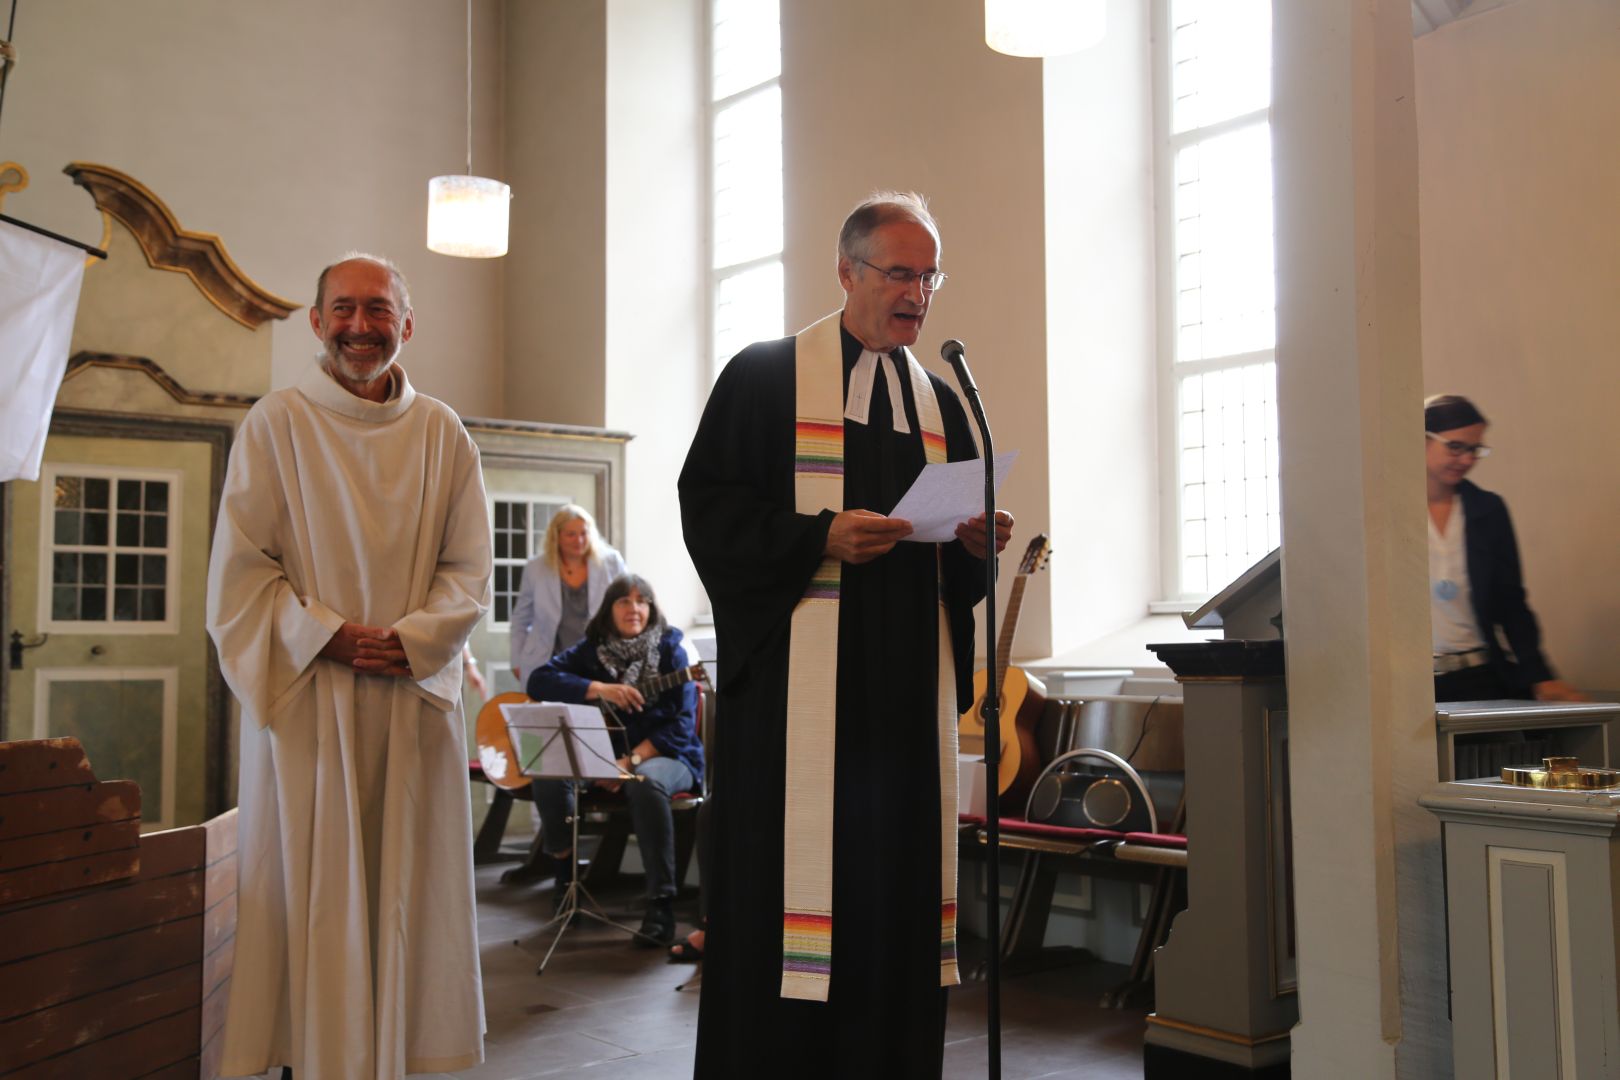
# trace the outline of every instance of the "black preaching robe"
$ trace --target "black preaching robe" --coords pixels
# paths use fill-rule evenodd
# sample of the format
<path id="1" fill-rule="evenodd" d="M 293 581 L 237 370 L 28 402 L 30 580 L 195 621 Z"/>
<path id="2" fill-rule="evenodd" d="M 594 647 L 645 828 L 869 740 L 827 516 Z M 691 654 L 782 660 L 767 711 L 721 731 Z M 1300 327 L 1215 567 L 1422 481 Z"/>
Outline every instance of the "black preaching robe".
<path id="1" fill-rule="evenodd" d="M 843 566 L 839 626 L 834 806 L 832 969 L 827 1003 L 782 1000 L 784 760 L 790 618 L 822 555 L 833 511 L 811 516 L 794 511 L 795 339 L 753 345 L 729 362 L 712 393 L 679 480 L 684 540 L 714 606 L 720 674 L 706 946 L 696 1063 L 698 1078 L 863 1076 L 939 1077 L 942 1063 L 946 992 L 940 985 L 940 804 L 936 692 L 939 577 L 935 545 L 905 542 L 869 564 Z M 845 422 L 844 507 L 888 514 L 919 473 L 925 458 L 910 382 L 902 367 L 899 380 L 912 433 L 896 434 L 886 378 L 877 373 L 867 425 Z M 974 606 L 984 595 L 984 564 L 952 541 L 941 555 L 959 702 L 970 700 Z M 931 373 L 951 461 L 977 456 L 964 409 L 947 384 Z M 843 330 L 844 390 L 862 346 Z"/>

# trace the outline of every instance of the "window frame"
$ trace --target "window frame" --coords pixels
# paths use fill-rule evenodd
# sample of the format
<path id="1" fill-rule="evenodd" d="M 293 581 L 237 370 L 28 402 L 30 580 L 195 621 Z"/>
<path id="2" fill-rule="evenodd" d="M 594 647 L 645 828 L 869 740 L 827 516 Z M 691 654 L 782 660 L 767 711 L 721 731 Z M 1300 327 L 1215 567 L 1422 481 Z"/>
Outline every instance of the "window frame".
<path id="1" fill-rule="evenodd" d="M 184 473 L 177 469 L 119 467 L 96 464 L 46 461 L 42 466 L 40 478 L 37 608 L 37 626 L 44 633 L 91 635 L 174 635 L 180 630 L 180 561 L 184 554 L 181 539 L 184 508 Z M 108 499 L 108 541 L 107 545 L 57 544 L 55 538 L 55 492 L 58 478 L 64 476 L 110 480 Z M 59 552 L 106 554 L 107 562 L 108 617 L 104 620 L 65 620 L 54 618 L 55 555 Z M 169 485 L 167 543 L 162 549 L 144 547 L 126 548 L 117 543 L 117 483 L 125 480 L 165 482 Z M 165 557 L 164 620 L 113 620 L 116 558 L 120 553 L 149 556 L 161 553 Z"/>
<path id="2" fill-rule="evenodd" d="M 1152 614 L 1190 610 L 1224 587 L 1227 582 L 1210 582 L 1207 590 L 1188 590 L 1183 581 L 1181 402 L 1184 378 L 1276 361 L 1275 336 L 1272 348 L 1178 362 L 1176 356 L 1179 338 L 1176 179 L 1176 157 L 1181 150 L 1259 123 L 1271 123 L 1275 100 L 1269 97 L 1266 107 L 1178 133 L 1174 131 L 1173 0 L 1154 0 L 1151 13 L 1154 210 L 1156 362 L 1160 457 L 1160 594 L 1167 599 L 1150 603 Z"/>
<path id="3" fill-rule="evenodd" d="M 494 567 L 516 567 L 520 573 L 525 565 L 541 552 L 545 530 L 557 510 L 574 503 L 573 496 L 557 493 L 489 492 L 487 510 L 492 539 L 495 532 L 495 512 L 497 503 L 517 504 L 526 503 L 530 509 L 528 525 L 530 546 L 530 554 L 520 559 L 494 556 L 492 543 L 492 600 L 488 618 L 491 631 L 509 632 L 511 624 L 510 619 L 503 621 L 497 619 L 498 608 L 495 602 Z M 544 517 L 545 523 L 536 528 L 536 518 L 532 509 L 537 505 L 548 505 L 552 508 Z M 510 590 L 508 594 L 515 600 L 519 590 Z M 517 588 L 521 589 L 521 578 Z"/>

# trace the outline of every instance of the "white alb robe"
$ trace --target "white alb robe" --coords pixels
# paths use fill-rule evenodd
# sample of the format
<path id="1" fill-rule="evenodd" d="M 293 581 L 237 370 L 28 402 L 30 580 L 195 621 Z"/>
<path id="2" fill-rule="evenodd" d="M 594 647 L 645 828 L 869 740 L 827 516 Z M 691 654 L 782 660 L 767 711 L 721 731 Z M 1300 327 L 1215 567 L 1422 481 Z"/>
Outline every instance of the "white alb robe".
<path id="1" fill-rule="evenodd" d="M 484 1018 L 477 944 L 465 738 L 457 703 L 463 643 L 490 603 L 491 541 L 478 450 L 453 412 L 441 402 L 416 393 L 396 366 L 397 393 L 384 404 L 353 397 L 313 363 L 294 388 L 270 393 L 253 407 L 238 431 L 220 504 L 208 581 L 208 623 L 226 679 L 242 706 L 238 928 L 221 1074 L 237 1077 L 291 1064 L 299 1080 L 355 1080 L 467 1068 L 481 1060 Z M 396 628 L 415 679 L 369 676 L 316 656 L 343 622 Z"/>

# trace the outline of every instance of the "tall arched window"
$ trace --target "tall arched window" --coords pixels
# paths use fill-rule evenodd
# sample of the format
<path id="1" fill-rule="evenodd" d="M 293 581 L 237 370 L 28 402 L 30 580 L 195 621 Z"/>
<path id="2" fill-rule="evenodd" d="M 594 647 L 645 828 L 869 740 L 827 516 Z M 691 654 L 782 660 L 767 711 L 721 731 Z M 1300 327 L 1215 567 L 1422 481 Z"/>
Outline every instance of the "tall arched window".
<path id="1" fill-rule="evenodd" d="M 1279 544 L 1280 531 L 1276 397 L 1271 141 L 1271 32 L 1270 0 L 1161 0 L 1156 21 L 1158 84 L 1158 224 L 1160 264 L 1160 346 L 1168 437 L 1165 453 L 1173 473 L 1174 511 L 1166 514 L 1165 580 L 1180 598 L 1208 596 Z"/>
<path id="2" fill-rule="evenodd" d="M 750 342 L 780 337 L 784 332 L 782 135 L 780 26 L 778 0 L 712 0 L 710 29 L 711 231 L 711 353 L 715 375 L 730 357 Z"/>

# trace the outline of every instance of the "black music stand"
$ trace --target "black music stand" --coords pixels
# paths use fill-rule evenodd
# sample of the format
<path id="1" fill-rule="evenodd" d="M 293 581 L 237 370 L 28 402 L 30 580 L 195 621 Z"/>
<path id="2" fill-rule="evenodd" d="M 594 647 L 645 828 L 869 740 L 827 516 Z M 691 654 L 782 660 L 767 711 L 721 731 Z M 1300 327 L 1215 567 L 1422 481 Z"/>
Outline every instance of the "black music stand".
<path id="1" fill-rule="evenodd" d="M 575 781 L 612 780 L 623 782 L 644 782 L 642 777 L 622 771 L 612 751 L 611 732 L 624 730 L 622 725 L 594 707 L 553 703 L 501 705 L 509 733 L 520 758 L 520 773 L 532 778 Z M 658 943 L 637 930 L 613 920 L 580 880 L 577 868 L 581 793 L 576 785 L 574 813 L 569 816 L 572 833 L 572 855 L 577 867 L 559 898 L 554 916 L 541 927 L 541 933 L 555 925 L 558 930 L 535 972 L 541 975 L 574 917 L 581 914 L 637 938 Z M 531 754 L 524 752 L 537 742 Z"/>

